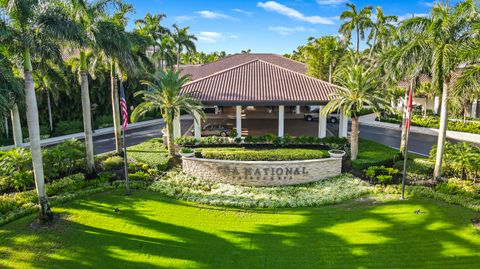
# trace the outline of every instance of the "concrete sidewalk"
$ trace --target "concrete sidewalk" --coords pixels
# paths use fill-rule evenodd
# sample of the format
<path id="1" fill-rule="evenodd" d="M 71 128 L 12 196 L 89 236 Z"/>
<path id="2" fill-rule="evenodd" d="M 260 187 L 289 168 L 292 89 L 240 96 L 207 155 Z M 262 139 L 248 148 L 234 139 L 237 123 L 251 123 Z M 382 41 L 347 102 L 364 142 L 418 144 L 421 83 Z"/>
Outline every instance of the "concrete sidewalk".
<path id="1" fill-rule="evenodd" d="M 81 133 L 77 133 L 63 136 L 53 137 L 41 140 L 41 146 L 46 146 L 58 144 L 65 140 L 72 139 L 84 139 L 84 132 Z M 161 124 L 163 123 L 163 119 L 154 119 L 156 120 L 151 120 L 140 122 L 135 123 L 131 123 L 128 125 L 128 129 L 136 129 Z M 96 137 L 104 135 L 113 134 L 114 132 L 114 127 L 105 128 L 94 130 L 93 137 Z M 1 147 L 0 150 L 8 150 L 14 147 L 13 145 L 9 146 Z M 28 141 L 27 143 L 23 143 L 23 147 L 29 148 L 30 144 Z"/>
<path id="2" fill-rule="evenodd" d="M 361 116 L 359 119 L 360 125 L 366 126 L 370 126 L 388 129 L 397 130 L 401 131 L 402 128 L 398 124 L 375 121 L 375 114 L 368 114 L 370 115 Z M 455 140 L 467 142 L 471 143 L 480 144 L 480 134 L 476 134 L 468 133 L 464 132 L 452 131 L 447 130 L 447 135 L 446 133 L 447 138 Z M 414 126 L 409 130 L 414 133 L 418 133 L 427 135 L 438 136 L 439 130 L 434 128 L 429 128 Z"/>

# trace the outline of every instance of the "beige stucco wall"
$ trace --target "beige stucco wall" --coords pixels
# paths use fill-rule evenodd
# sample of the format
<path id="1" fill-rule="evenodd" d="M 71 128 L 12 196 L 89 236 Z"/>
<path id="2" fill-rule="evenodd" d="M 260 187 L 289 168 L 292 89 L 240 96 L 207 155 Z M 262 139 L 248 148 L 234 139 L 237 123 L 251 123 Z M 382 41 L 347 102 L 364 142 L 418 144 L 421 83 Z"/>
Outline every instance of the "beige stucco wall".
<path id="1" fill-rule="evenodd" d="M 277 161 L 273 162 L 261 161 L 241 161 L 217 160 L 198 158 L 184 158 L 182 160 L 183 171 L 192 176 L 205 180 L 233 184 L 251 186 L 268 186 L 291 185 L 317 181 L 336 176 L 341 174 L 342 159 L 329 158 L 311 160 L 293 161 Z"/>

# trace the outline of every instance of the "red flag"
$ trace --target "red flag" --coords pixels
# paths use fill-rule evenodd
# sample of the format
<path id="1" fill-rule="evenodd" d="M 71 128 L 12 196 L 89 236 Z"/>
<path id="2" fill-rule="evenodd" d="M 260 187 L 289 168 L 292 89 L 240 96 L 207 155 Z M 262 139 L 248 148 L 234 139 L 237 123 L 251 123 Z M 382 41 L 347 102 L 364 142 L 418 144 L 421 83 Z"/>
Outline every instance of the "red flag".
<path id="1" fill-rule="evenodd" d="M 413 87 L 411 87 L 409 93 L 407 107 L 406 120 L 405 125 L 408 131 L 409 127 L 410 129 L 411 123 L 411 114 L 413 106 Z"/>

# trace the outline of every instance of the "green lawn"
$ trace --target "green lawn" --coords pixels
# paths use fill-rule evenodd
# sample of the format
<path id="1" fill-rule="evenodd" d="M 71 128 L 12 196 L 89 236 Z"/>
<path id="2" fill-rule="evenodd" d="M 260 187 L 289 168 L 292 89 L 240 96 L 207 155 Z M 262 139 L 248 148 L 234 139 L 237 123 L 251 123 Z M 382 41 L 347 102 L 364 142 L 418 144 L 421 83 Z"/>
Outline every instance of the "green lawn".
<path id="1" fill-rule="evenodd" d="M 7 268 L 184 268 L 396 268 L 480 268 L 480 232 L 475 229 L 470 220 L 480 214 L 463 208 L 428 199 L 417 198 L 402 202 L 395 200 L 384 202 L 363 201 L 325 207 L 275 210 L 243 210 L 215 208 L 160 198 L 158 193 L 137 190 L 131 197 L 124 196 L 120 190 L 96 195 L 54 209 L 64 217 L 51 228 L 41 228 L 30 225 L 33 215 L 0 227 L 0 268 Z M 120 209 L 119 213 L 114 212 L 115 207 Z M 414 213 L 419 208 L 422 214 Z"/>

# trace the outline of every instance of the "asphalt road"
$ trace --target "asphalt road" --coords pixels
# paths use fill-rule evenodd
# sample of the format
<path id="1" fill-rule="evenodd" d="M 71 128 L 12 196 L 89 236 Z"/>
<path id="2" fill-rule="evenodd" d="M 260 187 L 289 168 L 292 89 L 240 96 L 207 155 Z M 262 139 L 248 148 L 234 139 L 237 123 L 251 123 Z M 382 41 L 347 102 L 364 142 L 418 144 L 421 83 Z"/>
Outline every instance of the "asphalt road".
<path id="1" fill-rule="evenodd" d="M 400 142 L 401 131 L 360 125 L 360 138 L 372 140 L 395 148 L 399 148 Z M 164 125 L 162 124 L 158 124 L 160 125 L 134 129 L 127 131 L 127 145 L 130 146 L 141 143 L 152 138 L 162 137 L 161 130 Z M 432 146 L 437 143 L 437 136 L 428 135 L 415 133 L 411 133 L 409 141 L 409 152 L 415 153 L 423 155 L 428 155 Z M 115 150 L 113 133 L 112 134 L 94 137 L 94 143 L 96 154 L 106 153 Z M 338 132 L 338 124 L 333 124 L 329 123 L 327 127 L 328 129 L 328 135 L 336 135 Z M 193 120 L 182 120 L 182 133 L 186 133 L 193 123 Z M 453 142 L 459 142 L 457 141 L 449 140 Z"/>
<path id="2" fill-rule="evenodd" d="M 162 124 L 140 128 L 135 129 L 127 130 L 126 136 L 127 146 L 132 146 L 143 142 L 153 138 L 159 138 L 163 136 L 161 130 L 164 126 L 163 122 Z M 109 134 L 96 137 L 94 137 L 94 143 L 95 153 L 98 154 L 109 152 L 115 150 L 114 138 L 113 134 Z M 181 124 L 182 132 L 187 132 L 189 127 L 193 124 L 193 120 L 182 120 Z"/>

